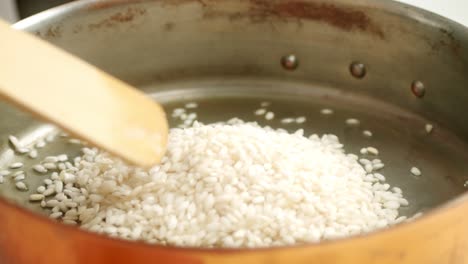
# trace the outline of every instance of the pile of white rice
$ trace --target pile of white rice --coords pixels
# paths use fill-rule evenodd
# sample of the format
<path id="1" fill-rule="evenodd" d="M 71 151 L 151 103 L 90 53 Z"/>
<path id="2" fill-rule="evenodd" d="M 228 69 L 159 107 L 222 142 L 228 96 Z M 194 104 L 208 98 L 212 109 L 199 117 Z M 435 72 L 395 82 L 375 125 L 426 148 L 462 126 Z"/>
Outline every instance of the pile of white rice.
<path id="1" fill-rule="evenodd" d="M 69 224 L 78 224 L 85 229 L 130 240 L 142 240 L 156 244 L 202 247 L 266 247 L 311 242 L 353 235 L 388 226 L 404 220 L 404 216 L 398 218 L 398 208 L 409 203 L 403 198 L 400 188 L 392 188 L 380 177 L 376 178 L 359 164 L 357 156 L 345 153 L 336 136 L 330 135 L 305 137 L 301 129 L 292 135 L 283 130 L 275 130 L 252 123 L 238 121 L 233 124 L 202 125 L 196 122 L 189 128 L 175 128 L 170 131 L 167 153 L 161 164 L 148 171 L 132 167 L 96 149 L 83 148 L 83 156 L 74 159 L 74 164 L 68 163 L 67 168 L 53 173 L 31 198 L 51 209 L 50 216 Z"/>

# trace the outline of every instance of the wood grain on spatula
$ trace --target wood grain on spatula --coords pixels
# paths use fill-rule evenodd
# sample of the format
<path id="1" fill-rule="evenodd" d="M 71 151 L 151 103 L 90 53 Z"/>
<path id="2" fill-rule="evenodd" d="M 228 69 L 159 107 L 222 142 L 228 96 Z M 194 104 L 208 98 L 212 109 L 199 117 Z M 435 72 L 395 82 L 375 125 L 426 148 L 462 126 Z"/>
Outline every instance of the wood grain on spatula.
<path id="1" fill-rule="evenodd" d="M 168 126 L 164 111 L 161 106 L 133 87 L 107 74 L 93 66 L 56 47 L 29 34 L 12 29 L 8 24 L 0 21 L 0 96 L 20 107 L 45 120 L 55 124 L 76 137 L 85 140 L 94 145 L 137 165 L 148 167 L 158 162 L 164 153 L 167 140 Z"/>

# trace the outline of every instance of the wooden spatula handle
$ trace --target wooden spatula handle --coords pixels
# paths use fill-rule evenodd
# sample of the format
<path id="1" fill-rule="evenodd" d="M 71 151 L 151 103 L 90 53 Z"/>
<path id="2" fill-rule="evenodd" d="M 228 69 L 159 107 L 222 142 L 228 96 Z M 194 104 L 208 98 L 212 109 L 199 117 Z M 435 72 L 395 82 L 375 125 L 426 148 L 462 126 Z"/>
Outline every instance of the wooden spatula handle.
<path id="1" fill-rule="evenodd" d="M 0 95 L 10 102 L 45 120 L 53 123 L 75 136 L 93 144 L 138 165 L 149 166 L 158 162 L 164 153 L 167 139 L 168 126 L 164 111 L 161 106 L 136 89 L 60 49 L 29 34 L 12 29 L 8 24 L 0 21 Z"/>

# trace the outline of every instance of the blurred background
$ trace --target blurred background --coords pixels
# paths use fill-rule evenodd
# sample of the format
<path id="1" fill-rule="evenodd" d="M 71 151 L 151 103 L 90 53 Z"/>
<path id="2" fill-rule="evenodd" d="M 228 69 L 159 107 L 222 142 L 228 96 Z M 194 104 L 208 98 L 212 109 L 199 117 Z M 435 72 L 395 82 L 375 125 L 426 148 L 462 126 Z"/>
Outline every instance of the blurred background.
<path id="1" fill-rule="evenodd" d="M 0 0 L 0 17 L 12 23 L 18 20 L 42 11 L 68 2 L 72 2 L 74 0 Z M 399 0 L 399 1 L 414 5 L 442 15 L 465 25 L 468 26 L 468 0 Z"/>
<path id="2" fill-rule="evenodd" d="M 70 0 L 0 0 L 0 17 L 12 23 L 18 20 L 32 15 L 53 7 L 69 2 L 73 2 Z"/>

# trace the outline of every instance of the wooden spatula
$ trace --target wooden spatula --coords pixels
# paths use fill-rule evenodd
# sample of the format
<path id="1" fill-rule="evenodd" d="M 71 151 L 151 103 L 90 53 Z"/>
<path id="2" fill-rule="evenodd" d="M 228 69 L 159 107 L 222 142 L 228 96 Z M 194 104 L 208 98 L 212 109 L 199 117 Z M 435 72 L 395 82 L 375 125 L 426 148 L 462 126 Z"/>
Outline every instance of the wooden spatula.
<path id="1" fill-rule="evenodd" d="M 55 124 L 76 137 L 85 140 L 94 145 L 137 165 L 148 167 L 157 163 L 164 154 L 168 131 L 168 126 L 164 111 L 158 104 L 139 91 L 70 54 L 29 34 L 12 29 L 9 25 L 4 22 L 0 21 L 0 95 L 10 102 L 45 120 Z"/>

